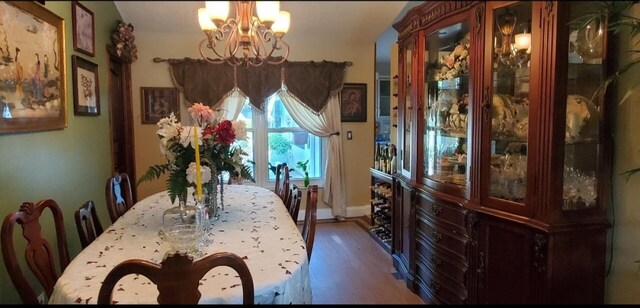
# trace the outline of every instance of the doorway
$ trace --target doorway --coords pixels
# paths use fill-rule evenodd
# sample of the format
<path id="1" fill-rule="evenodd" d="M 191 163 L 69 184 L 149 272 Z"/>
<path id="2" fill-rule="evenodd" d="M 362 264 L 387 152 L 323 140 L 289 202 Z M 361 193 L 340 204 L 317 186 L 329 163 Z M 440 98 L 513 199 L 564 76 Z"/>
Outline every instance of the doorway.
<path id="1" fill-rule="evenodd" d="M 131 78 L 130 63 L 125 62 L 119 57 L 109 52 L 109 108 L 110 130 L 111 156 L 111 174 L 117 173 L 126 173 L 130 179 L 136 179 L 135 164 L 135 155 L 132 106 L 131 95 Z M 137 193 L 134 184 L 132 190 L 133 203 L 137 202 Z"/>

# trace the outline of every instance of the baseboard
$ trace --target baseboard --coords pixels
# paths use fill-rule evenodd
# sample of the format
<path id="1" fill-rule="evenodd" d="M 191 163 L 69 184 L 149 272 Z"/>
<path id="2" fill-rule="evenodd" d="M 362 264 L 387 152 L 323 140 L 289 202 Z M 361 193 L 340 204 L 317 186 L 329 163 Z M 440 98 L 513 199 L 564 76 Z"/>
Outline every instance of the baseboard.
<path id="1" fill-rule="evenodd" d="M 370 205 L 364 205 L 360 206 L 355 206 L 347 207 L 347 218 L 355 217 L 366 216 L 370 215 Z M 316 220 L 330 219 L 334 219 L 334 215 L 332 213 L 332 209 L 323 207 L 318 209 L 316 215 Z M 305 214 L 305 209 L 300 209 L 298 217 L 298 221 L 301 222 L 304 220 Z"/>

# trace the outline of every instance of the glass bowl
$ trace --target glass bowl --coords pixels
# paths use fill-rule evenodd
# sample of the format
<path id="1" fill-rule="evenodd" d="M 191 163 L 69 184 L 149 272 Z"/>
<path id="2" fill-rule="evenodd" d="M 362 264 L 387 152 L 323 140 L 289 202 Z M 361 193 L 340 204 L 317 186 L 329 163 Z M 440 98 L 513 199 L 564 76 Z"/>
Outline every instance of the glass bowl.
<path id="1" fill-rule="evenodd" d="M 166 238 L 171 244 L 172 248 L 178 251 L 191 251 L 195 250 L 195 246 L 198 239 L 202 236 L 203 232 L 194 224 L 178 224 L 170 227 L 165 233 Z"/>

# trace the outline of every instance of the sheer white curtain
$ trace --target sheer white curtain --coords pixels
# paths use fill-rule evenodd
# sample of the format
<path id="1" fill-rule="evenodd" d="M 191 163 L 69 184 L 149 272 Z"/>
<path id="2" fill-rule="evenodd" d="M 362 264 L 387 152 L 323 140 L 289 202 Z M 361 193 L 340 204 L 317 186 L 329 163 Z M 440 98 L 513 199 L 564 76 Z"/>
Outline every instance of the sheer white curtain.
<path id="1" fill-rule="evenodd" d="M 218 112 L 223 119 L 234 120 L 238 117 L 241 112 L 247 98 L 236 86 L 232 91 L 221 103 L 217 105 L 212 108 Z"/>
<path id="2" fill-rule="evenodd" d="M 346 207 L 344 186 L 345 184 L 344 171 L 342 138 L 338 135 L 341 128 L 340 117 L 340 102 L 337 94 L 332 94 L 329 99 L 328 103 L 323 112 L 317 114 L 300 102 L 285 90 L 278 91 L 278 93 L 285 107 L 295 121 L 299 125 L 310 133 L 319 137 L 328 138 L 328 149 L 326 157 L 323 201 L 331 206 L 333 216 L 341 218 L 346 217 Z"/>

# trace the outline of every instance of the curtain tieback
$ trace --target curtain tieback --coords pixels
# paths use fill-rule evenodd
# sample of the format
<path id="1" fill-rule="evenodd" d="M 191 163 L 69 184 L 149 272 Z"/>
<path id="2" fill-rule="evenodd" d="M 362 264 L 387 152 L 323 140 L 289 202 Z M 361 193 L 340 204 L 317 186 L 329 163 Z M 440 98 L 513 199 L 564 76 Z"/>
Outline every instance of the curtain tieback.
<path id="1" fill-rule="evenodd" d="M 340 136 L 340 132 L 338 131 L 330 134 L 328 135 L 330 136 L 334 136 L 332 135 Z"/>

